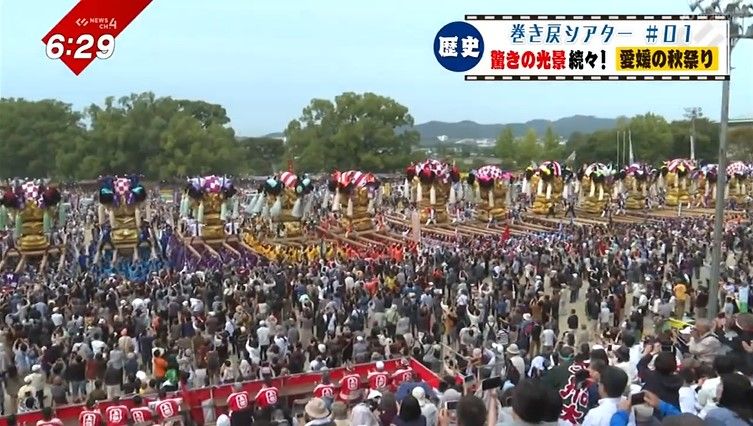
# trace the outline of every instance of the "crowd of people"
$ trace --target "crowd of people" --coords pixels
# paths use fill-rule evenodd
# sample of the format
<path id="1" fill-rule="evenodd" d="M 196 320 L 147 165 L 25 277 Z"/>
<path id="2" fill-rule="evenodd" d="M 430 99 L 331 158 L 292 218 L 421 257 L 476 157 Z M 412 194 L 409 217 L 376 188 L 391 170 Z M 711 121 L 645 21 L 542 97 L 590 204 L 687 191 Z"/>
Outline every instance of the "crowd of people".
<path id="1" fill-rule="evenodd" d="M 703 217 L 644 218 L 633 223 L 590 224 L 541 222 L 537 230 L 519 235 L 472 235 L 423 230 L 420 243 L 404 247 L 398 256 L 359 255 L 356 245 L 348 248 L 347 255 L 229 261 L 202 267 L 171 263 L 167 241 L 161 239 L 154 261 L 103 266 L 95 254 L 100 247 L 95 235 L 99 225 L 90 205 L 74 208 L 63 231 L 77 248 L 77 261 L 59 269 L 52 264 L 46 272 L 32 268 L 6 281 L 0 304 L 5 321 L 0 326 L 0 371 L 3 391 L 2 412 L 6 416 L 44 409 L 45 425 L 55 423 L 54 408 L 83 402 L 85 413 L 96 413 L 98 401 L 137 399 L 137 409 L 153 396 L 165 406 L 135 411 L 175 414 L 181 409 L 167 395 L 174 391 L 261 379 L 272 389 L 271 378 L 306 372 L 322 372 L 322 384 L 338 391 L 315 394 L 304 409 L 307 424 L 452 426 L 553 424 L 566 425 L 678 424 L 753 425 L 753 342 L 750 283 L 753 276 L 753 232 L 745 219 L 727 231 L 722 249 L 724 262 L 717 307 L 709 306 L 711 286 L 705 272 L 711 259 L 711 219 Z M 340 366 L 413 357 L 443 378 L 438 389 L 432 389 L 404 368 L 363 392 L 345 379 L 331 384 L 326 372 Z M 277 394 L 242 395 L 228 401 L 231 412 L 216 423 L 248 424 L 273 422 L 275 408 L 292 422 L 289 407 L 282 406 Z M 151 221 L 161 237 L 181 226 L 161 201 L 153 201 Z M 516 223 L 539 223 L 522 208 L 512 208 Z M 385 223 L 385 229 L 400 235 L 409 227 Z M 86 417 L 87 421 L 114 423 L 102 413 Z M 116 415 L 141 423 L 132 410 Z M 709 309 L 720 312 L 713 320 L 706 320 Z M 152 421 L 175 421 L 173 414 Z M 254 410 L 239 405 L 244 399 Z"/>

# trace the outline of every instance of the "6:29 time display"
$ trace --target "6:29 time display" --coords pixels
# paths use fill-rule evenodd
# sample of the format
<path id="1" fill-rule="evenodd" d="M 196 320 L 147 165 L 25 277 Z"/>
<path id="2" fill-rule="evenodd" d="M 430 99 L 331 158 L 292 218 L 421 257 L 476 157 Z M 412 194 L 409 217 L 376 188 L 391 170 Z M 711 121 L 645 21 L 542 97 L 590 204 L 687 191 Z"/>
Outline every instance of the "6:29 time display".
<path id="1" fill-rule="evenodd" d="M 46 44 L 46 56 L 51 59 L 59 59 L 64 56 L 73 56 L 74 59 L 92 59 L 93 55 L 90 49 L 96 45 L 96 57 L 100 59 L 107 59 L 112 56 L 115 46 L 115 37 L 109 34 L 104 34 L 96 38 L 91 34 L 82 34 L 75 39 L 71 37 L 67 38 L 61 34 L 55 34 L 50 37 Z M 75 49 L 66 48 L 66 45 L 74 45 Z"/>

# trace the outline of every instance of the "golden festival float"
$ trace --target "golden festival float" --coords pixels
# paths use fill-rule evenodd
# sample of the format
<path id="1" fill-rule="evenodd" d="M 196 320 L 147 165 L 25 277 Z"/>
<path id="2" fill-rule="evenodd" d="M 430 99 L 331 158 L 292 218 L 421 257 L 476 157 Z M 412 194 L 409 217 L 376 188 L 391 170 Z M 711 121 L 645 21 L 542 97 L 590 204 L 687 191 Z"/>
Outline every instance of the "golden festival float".
<path id="1" fill-rule="evenodd" d="M 584 166 L 579 174 L 580 187 L 581 189 L 580 193 L 579 208 L 590 214 L 600 214 L 611 200 L 613 196 L 612 191 L 615 185 L 615 172 L 612 167 L 601 163 L 593 163 Z"/>
<path id="2" fill-rule="evenodd" d="M 286 171 L 277 176 L 268 178 L 263 184 L 255 198 L 251 202 L 249 206 L 250 211 L 257 220 L 256 225 L 256 236 L 261 239 L 278 238 L 297 238 L 303 236 L 302 219 L 311 212 L 313 198 L 311 194 L 314 189 L 312 180 L 306 175 L 299 176 L 291 171 Z"/>
<path id="3" fill-rule="evenodd" d="M 147 196 L 146 190 L 136 176 L 120 177 L 107 176 L 99 179 L 98 202 L 98 217 L 100 224 L 109 223 L 109 228 L 103 229 L 101 237 L 100 251 L 113 250 L 113 257 L 117 257 L 118 251 L 131 251 L 135 259 L 139 257 L 138 247 L 142 245 L 149 246 L 149 242 L 151 233 L 149 229 L 142 228 L 143 204 Z"/>
<path id="4" fill-rule="evenodd" d="M 622 187 L 626 194 L 625 203 L 626 210 L 643 210 L 646 206 L 645 201 L 649 194 L 652 176 L 650 168 L 646 164 L 640 163 L 634 163 L 624 168 L 622 175 Z"/>
<path id="5" fill-rule="evenodd" d="M 743 161 L 735 161 L 728 165 L 726 169 L 727 177 L 727 188 L 726 199 L 734 202 L 739 205 L 744 203 L 749 194 L 747 186 L 748 187 L 751 170 Z"/>
<path id="6" fill-rule="evenodd" d="M 454 166 L 438 160 L 429 159 L 425 161 L 413 164 L 406 168 L 406 177 L 403 192 L 408 200 L 416 204 L 419 214 L 420 223 L 446 224 L 449 220 L 447 208 L 447 203 L 454 204 L 457 200 L 457 185 L 460 180 L 459 170 Z"/>
<path id="7" fill-rule="evenodd" d="M 694 161 L 685 159 L 675 159 L 667 162 L 661 167 L 661 174 L 665 191 L 665 205 L 671 207 L 676 207 L 680 203 L 686 206 L 690 203 L 690 188 L 691 184 L 690 180 L 691 174 L 695 168 Z"/>
<path id="8" fill-rule="evenodd" d="M 200 248 L 216 257 L 220 257 L 214 247 L 223 247 L 237 254 L 237 250 L 229 244 L 233 242 L 238 242 L 237 236 L 232 232 L 227 232 L 227 226 L 239 216 L 239 206 L 235 188 L 230 178 L 213 175 L 188 179 L 185 190 L 180 203 L 180 216 L 189 223 L 188 229 L 182 235 L 183 241 L 195 256 L 202 257 L 196 248 Z"/>
<path id="9" fill-rule="evenodd" d="M 339 214 L 339 225 L 346 233 L 369 231 L 374 229 L 372 218 L 376 213 L 375 209 L 380 197 L 379 185 L 380 183 L 376 176 L 368 172 L 352 170 L 343 172 L 336 171 L 331 174 L 328 184 L 329 193 L 325 196 L 324 207 L 331 206 L 331 211 Z"/>
<path id="10" fill-rule="evenodd" d="M 54 186 L 41 180 L 31 180 L 23 181 L 15 180 L 4 190 L 0 205 L 0 229 L 4 230 L 8 224 L 12 224 L 13 230 L 13 246 L 7 250 L 3 257 L 2 266 L 10 258 L 20 258 L 16 266 L 16 272 L 21 271 L 27 261 L 33 258 L 41 258 L 40 269 L 45 269 L 49 255 L 60 255 L 61 266 L 65 258 L 63 253 L 65 241 L 60 241 L 58 245 L 51 243 L 51 236 L 56 221 L 60 224 L 65 223 L 65 210 L 61 203 L 61 195 L 58 189 Z"/>
<path id="11" fill-rule="evenodd" d="M 717 192 L 718 166 L 715 164 L 704 164 L 693 172 L 692 179 L 695 183 L 696 194 L 699 198 L 696 203 L 696 207 L 702 206 L 711 207 L 715 206 Z"/>
<path id="12" fill-rule="evenodd" d="M 510 187 L 513 176 L 508 172 L 504 171 L 497 166 L 491 165 L 487 165 L 469 173 L 467 181 L 475 196 L 477 202 L 476 215 L 477 220 L 485 222 L 498 221 L 504 221 L 506 218 L 510 194 Z"/>
<path id="13" fill-rule="evenodd" d="M 532 208 L 533 213 L 540 215 L 546 215 L 551 206 L 556 211 L 558 203 L 562 196 L 564 188 L 564 182 L 562 173 L 562 169 L 559 163 L 555 161 L 546 161 L 537 167 L 531 167 L 526 170 L 526 192 L 534 190 Z"/>

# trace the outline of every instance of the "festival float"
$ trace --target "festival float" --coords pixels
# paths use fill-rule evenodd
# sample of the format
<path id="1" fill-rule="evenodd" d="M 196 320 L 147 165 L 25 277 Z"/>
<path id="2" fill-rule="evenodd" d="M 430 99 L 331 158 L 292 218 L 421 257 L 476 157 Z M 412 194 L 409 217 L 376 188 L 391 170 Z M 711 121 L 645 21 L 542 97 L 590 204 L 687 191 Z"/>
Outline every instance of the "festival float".
<path id="1" fill-rule="evenodd" d="M 0 203 L 2 207 L 0 214 L 0 229 L 5 229 L 8 223 L 12 224 L 13 230 L 13 246 L 7 250 L 3 258 L 3 266 L 7 258 L 20 257 L 16 270 L 17 274 L 22 270 L 27 261 L 33 258 L 41 258 L 40 269 L 44 269 L 50 255 L 60 255 L 61 265 L 65 258 L 63 253 L 65 241 L 60 241 L 58 245 L 51 242 L 51 236 L 56 221 L 59 225 L 65 222 L 65 209 L 60 205 L 61 199 L 61 193 L 56 187 L 41 180 L 29 180 L 25 181 L 14 181 L 4 191 Z"/>
<path id="2" fill-rule="evenodd" d="M 113 250 L 116 257 L 118 251 L 132 251 L 134 257 L 139 257 L 138 247 L 142 244 L 150 248 L 151 230 L 147 228 L 142 228 L 143 204 L 147 196 L 146 190 L 137 176 L 119 177 L 107 176 L 99 179 L 99 189 L 97 195 L 99 204 L 98 211 L 98 219 L 100 224 L 109 223 L 109 229 L 103 229 L 100 242 L 100 251 L 107 250 Z"/>
<path id="3" fill-rule="evenodd" d="M 241 256 L 240 252 L 233 244 L 241 243 L 234 230 L 234 222 L 239 216 L 239 200 L 234 196 L 237 192 L 230 178 L 213 175 L 188 179 L 180 205 L 180 217 L 186 221 L 189 227 L 178 235 L 194 256 L 204 259 L 202 252 L 207 253 L 216 259 L 223 258 L 218 249 L 224 249 L 237 257 Z"/>
<path id="4" fill-rule="evenodd" d="M 421 223 L 432 222 L 436 224 L 444 224 L 448 222 L 447 203 L 455 204 L 460 180 L 459 170 L 454 166 L 438 160 L 429 159 L 423 162 L 412 164 L 406 169 L 406 177 L 404 194 L 409 194 L 408 199 L 416 204 L 419 211 Z"/>
<path id="5" fill-rule="evenodd" d="M 526 175 L 526 179 L 530 182 L 530 188 L 535 190 L 532 206 L 533 213 L 540 215 L 546 215 L 550 207 L 557 209 L 557 204 L 561 197 L 564 189 L 564 183 L 562 169 L 559 163 L 555 161 L 546 161 L 537 167 L 529 169 Z"/>
<path id="6" fill-rule="evenodd" d="M 331 174 L 328 184 L 329 196 L 325 197 L 325 205 L 331 206 L 331 210 L 340 214 L 339 226 L 348 233 L 355 232 L 369 231 L 374 229 L 372 218 L 376 213 L 375 209 L 380 197 L 379 188 L 380 181 L 372 173 L 352 170 L 343 172 L 336 171 Z"/>
<path id="7" fill-rule="evenodd" d="M 690 202 L 690 190 L 689 192 L 691 172 L 695 169 L 694 161 L 686 159 L 675 159 L 665 163 L 661 169 L 661 174 L 663 178 L 663 185 L 666 192 L 665 201 L 665 205 L 675 208 L 679 204 L 688 205 Z"/>
<path id="8" fill-rule="evenodd" d="M 581 191 L 580 208 L 586 212 L 592 214 L 600 214 L 613 197 L 612 190 L 614 186 L 615 174 L 613 168 L 602 163 L 593 163 L 583 167 L 579 176 Z"/>
<path id="9" fill-rule="evenodd" d="M 474 171 L 470 172 L 467 178 L 468 185 L 472 190 L 478 203 L 476 208 L 477 212 L 476 218 L 480 221 L 486 222 L 497 221 L 505 221 L 509 202 L 510 185 L 513 179 L 511 174 L 494 165 L 486 165 Z"/>
<path id="10" fill-rule="evenodd" d="M 302 220 L 311 210 L 313 201 L 311 194 L 314 188 L 312 180 L 305 174 L 299 176 L 291 170 L 280 173 L 278 176 L 268 178 L 262 185 L 256 197 L 250 202 L 250 212 L 262 221 L 268 221 L 269 226 L 263 226 L 259 229 L 267 229 L 266 235 L 258 235 L 263 239 L 267 237 L 289 239 L 299 238 L 303 235 L 302 226 Z"/>
<path id="11" fill-rule="evenodd" d="M 698 204 L 702 204 L 708 207 L 713 207 L 715 204 L 717 193 L 718 166 L 715 164 L 706 164 L 695 170 L 694 170 L 692 179 L 695 183 L 696 189 L 696 193 L 704 199 L 705 203 L 701 202 Z"/>
<path id="12" fill-rule="evenodd" d="M 642 210 L 646 208 L 645 200 L 649 195 L 651 176 L 651 171 L 647 165 L 642 163 L 633 163 L 626 167 L 622 172 L 622 188 L 626 195 L 625 200 L 625 208 L 628 210 Z"/>
<path id="13" fill-rule="evenodd" d="M 727 190 L 726 199 L 733 201 L 738 205 L 744 203 L 749 194 L 747 187 L 751 169 L 743 161 L 736 161 L 729 164 L 726 169 L 727 179 Z"/>

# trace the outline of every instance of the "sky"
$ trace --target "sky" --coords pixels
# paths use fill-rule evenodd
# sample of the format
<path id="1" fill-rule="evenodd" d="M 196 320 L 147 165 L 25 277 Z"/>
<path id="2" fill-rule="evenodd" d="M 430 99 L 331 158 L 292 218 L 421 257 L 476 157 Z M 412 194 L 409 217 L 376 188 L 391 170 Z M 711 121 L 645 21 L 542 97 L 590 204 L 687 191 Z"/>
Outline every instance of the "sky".
<path id="1" fill-rule="evenodd" d="M 464 82 L 462 75 L 446 71 L 435 60 L 432 45 L 437 31 L 446 23 L 463 19 L 464 14 L 686 14 L 690 12 L 684 0 L 540 0 L 536 2 L 476 0 L 469 2 L 438 0 L 382 0 L 374 2 L 335 0 L 214 0 L 154 0 L 117 39 L 115 54 L 109 60 L 97 60 L 77 77 L 62 62 L 48 59 L 41 39 L 75 4 L 76 0 L 0 0 L 0 96 L 33 99 L 60 98 L 79 109 L 93 103 L 102 103 L 105 97 L 148 91 L 164 96 L 201 100 L 224 105 L 239 136 L 255 136 L 283 130 L 313 98 L 330 98 L 346 91 L 371 92 L 391 97 L 408 107 L 416 122 L 472 120 L 481 123 L 508 123 L 539 119 L 556 119 L 577 114 L 613 117 L 654 112 L 674 120 L 682 117 L 685 107 L 701 107 L 704 114 L 718 121 L 721 107 L 721 82 Z M 753 40 L 744 40 L 733 51 L 730 117 L 753 117 Z"/>

